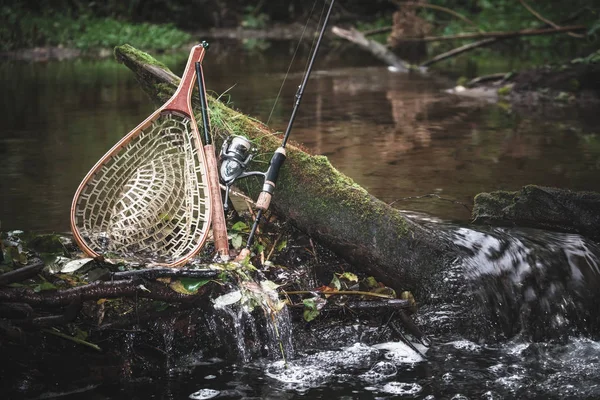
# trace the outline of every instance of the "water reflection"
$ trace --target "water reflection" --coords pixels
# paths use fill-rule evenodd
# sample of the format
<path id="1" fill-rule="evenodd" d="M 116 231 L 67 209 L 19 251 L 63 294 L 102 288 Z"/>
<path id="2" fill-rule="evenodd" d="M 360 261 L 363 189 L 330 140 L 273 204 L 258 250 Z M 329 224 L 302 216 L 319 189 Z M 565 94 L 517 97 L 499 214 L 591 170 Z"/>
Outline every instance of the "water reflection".
<path id="1" fill-rule="evenodd" d="M 477 192 L 501 189 L 514 190 L 531 183 L 585 190 L 600 190 L 600 180 L 596 179 L 600 165 L 600 134 L 597 130 L 598 115 L 560 110 L 549 115 L 541 107 L 533 117 L 508 111 L 497 106 L 451 96 L 443 91 L 453 83 L 438 77 L 394 74 L 381 67 L 367 66 L 374 62 L 359 52 L 340 55 L 333 51 L 324 51 L 316 66 L 297 118 L 292 138 L 315 153 L 327 155 L 333 164 L 379 198 L 400 208 L 426 212 L 444 219 L 467 221 L 471 215 L 462 206 L 435 200 L 402 199 L 432 193 L 468 204 Z M 3 128 L 0 134 L 0 154 L 4 162 L 0 174 L 2 229 L 68 230 L 68 210 L 73 193 L 84 174 L 107 149 L 154 110 L 128 70 L 111 60 L 37 64 L 9 63 L 0 64 L 3 95 Z M 270 126 L 280 131 L 285 129 L 309 49 L 301 48 L 277 102 L 276 97 L 294 48 L 290 42 L 275 42 L 265 54 L 230 48 L 226 42 L 215 42 L 205 61 L 208 89 L 229 99 L 234 107 L 265 122 L 273 110 Z M 168 60 L 174 71 L 181 74 L 186 54 Z"/>

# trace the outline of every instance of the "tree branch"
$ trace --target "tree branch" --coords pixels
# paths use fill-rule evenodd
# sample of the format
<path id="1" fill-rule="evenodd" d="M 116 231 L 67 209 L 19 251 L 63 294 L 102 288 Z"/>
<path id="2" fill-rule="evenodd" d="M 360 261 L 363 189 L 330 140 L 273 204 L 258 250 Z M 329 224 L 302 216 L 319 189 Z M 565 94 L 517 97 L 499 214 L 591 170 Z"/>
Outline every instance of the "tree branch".
<path id="1" fill-rule="evenodd" d="M 126 281 L 104 282 L 97 282 L 82 286 L 62 290 L 52 291 L 44 291 L 37 293 L 28 288 L 4 288 L 0 289 L 0 301 L 25 303 L 40 306 L 57 306 L 69 304 L 75 301 L 82 301 L 97 300 L 103 298 L 132 297 L 138 297 L 147 298 L 169 302 L 180 302 L 185 303 L 198 301 L 204 293 L 202 286 L 197 295 L 186 295 L 173 291 L 162 283 L 150 282 L 144 282 L 143 287 L 139 281 L 127 280 Z"/>
<path id="2" fill-rule="evenodd" d="M 540 14 L 534 10 L 523 0 L 519 0 L 521 4 L 524 7 L 539 20 L 551 26 L 556 29 L 560 28 L 561 27 L 550 20 L 547 19 Z M 568 35 L 572 37 L 579 38 L 585 38 L 586 36 L 587 35 L 578 34 L 571 32 L 567 32 Z"/>
<path id="3" fill-rule="evenodd" d="M 422 67 L 428 67 L 433 64 L 446 59 L 450 58 L 468 51 L 494 43 L 498 41 L 498 38 L 488 38 L 473 43 L 467 44 L 443 53 L 438 55 L 431 59 L 421 64 Z"/>
<path id="4" fill-rule="evenodd" d="M 336 35 L 354 43 L 367 50 L 375 56 L 387 64 L 394 67 L 403 72 L 407 72 L 412 69 L 409 63 L 399 58 L 382 44 L 366 38 L 362 33 L 353 28 L 349 30 L 334 26 L 331 31 Z"/>
<path id="5" fill-rule="evenodd" d="M 523 36 L 531 36 L 553 34 L 561 33 L 571 31 L 580 31 L 589 29 L 583 25 L 573 25 L 575 26 L 570 26 L 548 29 L 528 29 L 517 31 L 505 31 L 489 32 L 471 33 L 443 36 L 431 36 L 419 38 L 411 37 L 413 38 L 402 38 L 401 41 L 410 42 L 418 42 L 423 41 L 427 42 L 451 40 L 476 39 L 481 38 L 509 38 Z"/>
<path id="6" fill-rule="evenodd" d="M 33 263 L 2 274 L 0 276 L 0 286 L 4 286 L 15 282 L 19 282 L 34 276 L 40 272 L 44 268 L 44 264 L 42 260 L 38 259 L 33 262 Z"/>

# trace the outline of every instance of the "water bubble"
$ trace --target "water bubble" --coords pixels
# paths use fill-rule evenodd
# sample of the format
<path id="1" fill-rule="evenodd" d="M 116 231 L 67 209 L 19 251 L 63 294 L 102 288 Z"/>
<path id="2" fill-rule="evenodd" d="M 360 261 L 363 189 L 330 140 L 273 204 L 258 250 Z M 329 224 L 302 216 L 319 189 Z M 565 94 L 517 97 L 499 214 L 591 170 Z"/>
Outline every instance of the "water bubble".
<path id="1" fill-rule="evenodd" d="M 403 396 L 404 395 L 409 396 L 413 396 L 421 392 L 423 388 L 419 384 L 413 383 L 407 383 L 397 382 L 389 382 L 382 387 L 381 390 L 386 393 Z"/>
<path id="2" fill-rule="evenodd" d="M 190 400 L 191 399 L 198 400 L 204 400 L 213 398 L 219 395 L 220 391 L 212 389 L 202 389 L 189 395 Z"/>
<path id="3" fill-rule="evenodd" d="M 373 347 L 380 350 L 388 350 L 384 355 L 384 357 L 392 362 L 397 365 L 407 363 L 414 363 L 424 361 L 423 357 L 418 353 L 407 345 L 401 342 L 388 342 L 375 345 Z M 428 350 L 424 346 L 420 345 L 420 349 L 418 345 L 415 345 L 419 351 L 425 352 Z"/>
<path id="4" fill-rule="evenodd" d="M 360 375 L 359 377 L 364 380 L 371 383 L 379 382 L 393 376 L 397 374 L 397 370 L 394 364 L 389 362 L 384 361 L 380 361 L 373 366 L 370 370 L 365 373 Z"/>
<path id="5" fill-rule="evenodd" d="M 457 340 L 459 341 L 455 341 L 446 343 L 447 345 L 451 345 L 456 349 L 460 350 L 464 350 L 476 352 L 481 350 L 481 346 L 467 340 Z"/>

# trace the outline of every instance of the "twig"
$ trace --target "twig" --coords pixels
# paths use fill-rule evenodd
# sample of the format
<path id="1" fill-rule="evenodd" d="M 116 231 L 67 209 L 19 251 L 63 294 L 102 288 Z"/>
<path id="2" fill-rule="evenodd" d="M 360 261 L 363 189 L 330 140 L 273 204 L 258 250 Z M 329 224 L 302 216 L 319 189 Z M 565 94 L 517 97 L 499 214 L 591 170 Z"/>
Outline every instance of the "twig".
<path id="1" fill-rule="evenodd" d="M 255 205 L 255 202 L 248 196 L 247 196 L 240 192 L 233 189 L 230 189 L 230 194 L 233 195 L 234 195 L 243 199 L 248 203 Z M 226 189 L 225 185 L 221 184 L 220 183 L 220 187 L 223 191 L 224 190 Z"/>
<path id="2" fill-rule="evenodd" d="M 446 59 L 450 58 L 468 51 L 494 43 L 498 41 L 498 38 L 489 38 L 465 45 L 459 47 L 444 53 L 440 54 L 429 60 L 421 64 L 422 67 L 427 67 L 433 64 Z"/>
<path id="3" fill-rule="evenodd" d="M 274 242 L 272 247 L 267 256 L 266 259 L 268 261 L 273 253 L 278 242 L 281 238 L 283 234 L 283 232 L 281 232 L 277 237 Z"/>
<path id="4" fill-rule="evenodd" d="M 450 14 L 463 21 L 476 27 L 478 31 L 482 31 L 478 25 L 474 22 L 463 15 L 455 11 L 448 8 L 432 4 L 406 1 L 389 0 L 393 3 L 399 6 L 407 6 L 427 8 L 433 9 L 444 12 Z"/>
<path id="5" fill-rule="evenodd" d="M 583 25 L 574 25 L 572 26 L 566 26 L 558 28 L 538 29 L 527 29 L 516 31 L 502 31 L 490 32 L 468 33 L 454 35 L 440 36 L 430 36 L 418 38 L 418 37 L 401 38 L 399 40 L 407 42 L 419 42 L 423 41 L 426 42 L 452 40 L 474 39 L 483 38 L 509 38 L 523 36 L 531 36 L 553 34 L 561 33 L 569 31 L 580 31 L 589 29 Z"/>
<path id="6" fill-rule="evenodd" d="M 98 345 L 85 341 L 84 340 L 67 335 L 61 332 L 49 329 L 42 329 L 41 331 L 72 341 L 78 344 L 79 344 L 90 347 L 98 351 L 102 351 L 101 349 Z"/>
<path id="7" fill-rule="evenodd" d="M 287 295 L 310 294 L 320 293 L 324 295 L 357 295 L 375 297 L 389 299 L 396 299 L 393 296 L 384 294 L 370 292 L 360 291 L 339 291 L 323 292 L 315 290 L 316 291 L 283 291 L 280 293 Z"/>
<path id="8" fill-rule="evenodd" d="M 358 311 L 363 311 L 371 313 L 375 310 L 387 309 L 398 310 L 407 309 L 409 310 L 414 307 L 409 300 L 392 298 L 394 299 L 374 300 L 355 300 L 349 301 L 343 304 L 329 303 L 325 304 L 329 311 L 338 310 L 348 310 L 356 314 Z M 302 308 L 305 306 L 302 303 L 298 304 L 292 304 L 292 307 L 297 308 Z"/>
<path id="9" fill-rule="evenodd" d="M 204 269 L 186 269 L 164 268 L 150 268 L 148 269 L 143 269 L 128 271 L 108 273 L 103 280 L 119 280 L 139 278 L 154 279 L 161 277 L 174 277 L 179 278 L 183 277 L 188 278 L 196 278 L 200 279 L 217 277 L 221 272 L 220 270 Z"/>
<path id="10" fill-rule="evenodd" d="M 470 213 L 472 209 L 465 204 L 461 202 L 451 199 L 443 198 L 440 196 L 436 194 L 427 194 L 425 195 L 419 196 L 415 196 L 407 197 L 395 200 L 387 205 L 391 206 L 394 204 L 399 201 L 410 200 L 415 199 L 430 198 L 434 197 L 440 200 L 447 201 L 457 204 L 461 205 L 466 208 Z"/>
<path id="11" fill-rule="evenodd" d="M 560 26 L 544 17 L 540 14 L 534 10 L 523 0 L 519 0 L 521 4 L 524 7 L 539 20 L 557 29 L 561 27 Z M 567 32 L 568 35 L 572 37 L 579 38 L 585 38 L 586 36 L 587 35 L 578 34 L 571 32 Z"/>
<path id="12" fill-rule="evenodd" d="M 316 249 L 313 240 L 312 242 L 312 238 L 309 238 L 309 243 L 311 244 L 313 255 L 315 259 L 316 262 L 320 262 L 319 261 Z"/>

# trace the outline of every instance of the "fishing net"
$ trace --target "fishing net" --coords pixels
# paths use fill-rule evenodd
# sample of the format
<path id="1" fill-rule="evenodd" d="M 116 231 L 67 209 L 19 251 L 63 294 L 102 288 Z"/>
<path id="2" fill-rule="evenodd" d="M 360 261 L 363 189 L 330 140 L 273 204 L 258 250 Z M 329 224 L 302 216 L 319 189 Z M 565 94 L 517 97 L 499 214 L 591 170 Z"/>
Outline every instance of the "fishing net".
<path id="1" fill-rule="evenodd" d="M 192 129 L 189 117 L 173 112 L 163 112 L 149 126 L 138 133 L 118 151 L 106 159 L 81 189 L 74 205 L 74 216 L 73 225 L 88 248 L 97 254 L 111 253 L 117 256 L 150 260 L 161 263 L 177 264 L 180 259 L 196 252 L 205 240 L 210 221 L 210 204 L 205 165 L 199 139 Z"/>

